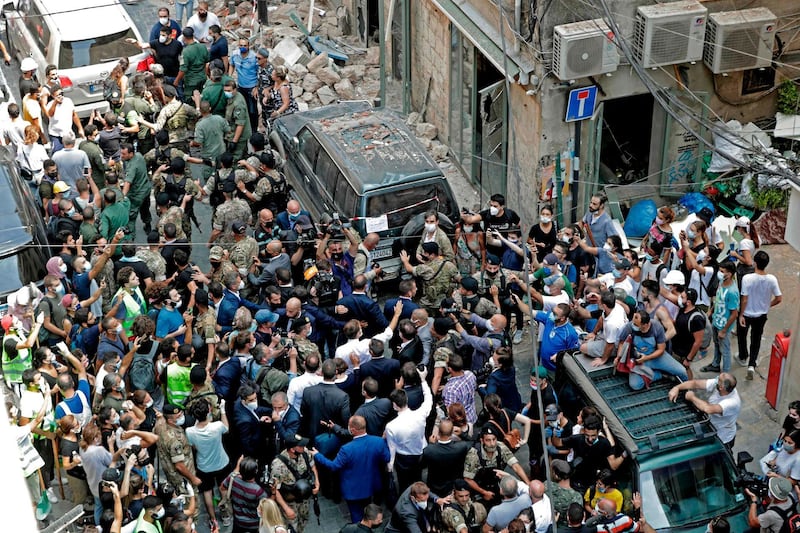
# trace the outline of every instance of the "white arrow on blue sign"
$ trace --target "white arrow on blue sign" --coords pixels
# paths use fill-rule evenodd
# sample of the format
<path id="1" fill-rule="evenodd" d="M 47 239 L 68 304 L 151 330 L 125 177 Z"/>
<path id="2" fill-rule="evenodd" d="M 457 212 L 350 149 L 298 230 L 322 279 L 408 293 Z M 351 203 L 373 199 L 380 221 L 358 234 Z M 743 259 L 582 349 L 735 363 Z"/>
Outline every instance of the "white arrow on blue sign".
<path id="1" fill-rule="evenodd" d="M 570 91 L 568 99 L 565 121 L 570 122 L 584 120 L 589 118 L 593 115 L 597 98 L 597 86 L 591 86 L 574 89 Z"/>

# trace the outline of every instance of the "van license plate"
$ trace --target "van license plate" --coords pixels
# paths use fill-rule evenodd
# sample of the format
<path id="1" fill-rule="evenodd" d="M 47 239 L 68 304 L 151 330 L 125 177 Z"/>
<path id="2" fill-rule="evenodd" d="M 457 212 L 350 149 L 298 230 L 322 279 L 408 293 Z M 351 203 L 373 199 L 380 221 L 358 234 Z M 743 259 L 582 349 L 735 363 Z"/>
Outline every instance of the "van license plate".
<path id="1" fill-rule="evenodd" d="M 90 93 L 93 94 L 99 90 L 100 90 L 101 86 L 94 84 L 90 84 L 88 87 Z"/>
<path id="2" fill-rule="evenodd" d="M 384 259 L 392 256 L 392 247 L 386 247 L 388 248 L 377 249 L 372 252 L 372 256 L 373 260 Z"/>

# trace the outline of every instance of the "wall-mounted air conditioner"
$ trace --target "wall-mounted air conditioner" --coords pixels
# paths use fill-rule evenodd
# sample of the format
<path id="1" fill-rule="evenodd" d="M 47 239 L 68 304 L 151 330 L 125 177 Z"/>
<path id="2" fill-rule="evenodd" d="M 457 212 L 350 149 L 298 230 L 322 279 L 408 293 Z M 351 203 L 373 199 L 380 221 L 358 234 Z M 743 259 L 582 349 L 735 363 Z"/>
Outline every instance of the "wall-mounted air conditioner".
<path id="1" fill-rule="evenodd" d="M 744 10 L 711 13 L 706 27 L 703 61 L 714 74 L 751 69 L 769 66 L 771 62 L 776 30 L 777 17 L 767 8 L 761 7 Z"/>
<path id="2" fill-rule="evenodd" d="M 638 7 L 634 27 L 634 56 L 646 68 L 697 61 L 703 57 L 703 45 L 707 15 L 707 9 L 695 0 L 679 1 Z"/>
<path id="3" fill-rule="evenodd" d="M 573 80 L 616 71 L 619 64 L 619 54 L 614 39 L 614 34 L 602 19 L 596 19 L 555 26 L 553 42 L 553 71 L 560 80 Z"/>

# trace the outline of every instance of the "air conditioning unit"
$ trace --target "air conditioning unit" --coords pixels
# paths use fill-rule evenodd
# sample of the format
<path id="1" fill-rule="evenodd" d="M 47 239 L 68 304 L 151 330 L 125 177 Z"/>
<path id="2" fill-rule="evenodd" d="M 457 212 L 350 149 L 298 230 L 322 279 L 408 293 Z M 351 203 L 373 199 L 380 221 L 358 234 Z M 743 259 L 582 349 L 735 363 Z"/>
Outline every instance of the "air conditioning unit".
<path id="1" fill-rule="evenodd" d="M 745 70 L 769 66 L 771 62 L 777 21 L 776 17 L 768 8 L 761 7 L 736 11 L 719 12 L 710 14 L 706 28 L 703 61 L 714 74 L 726 72 Z"/>
<path id="2" fill-rule="evenodd" d="M 707 15 L 707 9 L 695 0 L 679 1 L 638 7 L 634 27 L 634 55 L 641 65 L 647 68 L 698 61 L 703 58 L 703 45 Z"/>
<path id="3" fill-rule="evenodd" d="M 616 71 L 618 67 L 620 58 L 614 40 L 614 34 L 602 19 L 590 20 L 555 26 L 554 30 L 553 51 L 553 71 L 560 80 L 573 80 Z"/>

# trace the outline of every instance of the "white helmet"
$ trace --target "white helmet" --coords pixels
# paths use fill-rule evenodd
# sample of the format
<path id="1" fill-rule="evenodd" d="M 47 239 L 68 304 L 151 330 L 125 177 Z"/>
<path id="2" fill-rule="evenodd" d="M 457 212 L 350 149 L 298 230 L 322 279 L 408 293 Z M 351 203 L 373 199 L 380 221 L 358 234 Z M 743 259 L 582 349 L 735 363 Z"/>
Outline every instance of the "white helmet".
<path id="1" fill-rule="evenodd" d="M 24 57 L 21 62 L 21 71 L 23 72 L 34 71 L 38 69 L 38 66 L 35 60 L 31 57 Z"/>
<path id="2" fill-rule="evenodd" d="M 663 281 L 663 285 L 684 285 L 686 284 L 684 275 L 681 271 L 677 270 L 673 270 L 668 272 Z"/>

